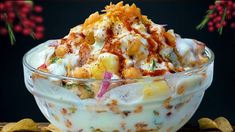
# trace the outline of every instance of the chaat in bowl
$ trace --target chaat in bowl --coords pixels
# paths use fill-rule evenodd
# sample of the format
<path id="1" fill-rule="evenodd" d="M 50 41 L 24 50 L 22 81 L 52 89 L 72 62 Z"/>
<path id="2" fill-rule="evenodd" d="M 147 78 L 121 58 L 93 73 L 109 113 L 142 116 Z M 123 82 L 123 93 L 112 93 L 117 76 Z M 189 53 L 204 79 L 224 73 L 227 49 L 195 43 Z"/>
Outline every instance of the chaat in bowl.
<path id="1" fill-rule="evenodd" d="M 165 26 L 156 24 L 142 14 L 139 8 L 134 4 L 131 5 L 120 3 L 107 5 L 102 13 L 96 12 L 90 15 L 83 24 L 77 26 L 71 29 L 68 35 L 61 39 L 54 40 L 50 40 L 37 46 L 26 53 L 23 58 L 24 76 L 26 87 L 33 95 L 41 111 L 48 120 L 62 131 L 85 132 L 100 131 L 105 132 L 109 132 L 113 131 L 118 132 L 155 131 L 172 132 L 176 131 L 186 123 L 190 119 L 197 109 L 202 99 L 206 89 L 212 84 L 213 75 L 214 53 L 201 42 L 194 39 L 183 38 L 172 30 L 166 30 Z"/>

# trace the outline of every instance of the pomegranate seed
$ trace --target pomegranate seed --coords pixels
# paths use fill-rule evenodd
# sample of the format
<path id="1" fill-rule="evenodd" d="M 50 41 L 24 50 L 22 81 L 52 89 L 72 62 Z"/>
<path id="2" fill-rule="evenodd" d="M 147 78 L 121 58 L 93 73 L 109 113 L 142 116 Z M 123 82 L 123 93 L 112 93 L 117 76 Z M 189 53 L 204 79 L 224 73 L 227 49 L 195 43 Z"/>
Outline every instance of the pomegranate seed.
<path id="1" fill-rule="evenodd" d="M 208 26 L 213 26 L 213 22 L 209 21 L 211 22 L 208 22 Z"/>
<path id="2" fill-rule="evenodd" d="M 218 11 L 222 11 L 223 9 L 224 8 L 220 5 L 216 7 L 218 8 L 217 9 Z"/>
<path id="3" fill-rule="evenodd" d="M 217 17 L 215 18 L 213 18 L 213 22 L 216 23 L 217 21 Z"/>
<path id="4" fill-rule="evenodd" d="M 15 25 L 14 27 L 14 31 L 18 33 L 22 31 L 22 27 L 19 25 Z"/>
<path id="5" fill-rule="evenodd" d="M 23 29 L 23 33 L 22 31 L 23 35 L 27 36 L 30 35 L 31 31 L 29 28 L 27 28 Z"/>
<path id="6" fill-rule="evenodd" d="M 4 15 L 2 14 L 0 14 L 0 20 L 4 20 Z"/>
<path id="7" fill-rule="evenodd" d="M 37 16 L 31 15 L 30 18 L 30 20 L 35 20 L 35 17 Z"/>
<path id="8" fill-rule="evenodd" d="M 30 8 L 29 8 L 26 6 L 24 6 L 21 10 L 21 12 L 26 14 L 30 12 Z"/>
<path id="9" fill-rule="evenodd" d="M 42 39 L 44 37 L 43 33 L 39 33 L 41 32 L 37 33 L 36 31 L 35 36 L 35 38 L 38 39 Z"/>
<path id="10" fill-rule="evenodd" d="M 220 5 L 223 6 L 225 6 L 226 2 L 227 1 L 220 1 Z"/>
<path id="11" fill-rule="evenodd" d="M 41 13 L 43 10 L 44 9 L 40 6 L 36 6 L 35 5 L 34 10 L 36 13 Z"/>
<path id="12" fill-rule="evenodd" d="M 42 26 L 37 26 L 36 29 L 37 32 L 43 32 L 44 31 L 44 27 Z"/>
<path id="13" fill-rule="evenodd" d="M 221 28 L 221 24 L 219 23 L 217 23 L 216 26 L 216 28 L 219 28 L 217 29 Z"/>
<path id="14" fill-rule="evenodd" d="M 10 18 L 14 19 L 15 17 L 15 13 L 13 12 L 9 12 L 7 16 Z"/>
<path id="15" fill-rule="evenodd" d="M 209 32 L 213 32 L 214 31 L 214 27 L 211 26 L 208 28 Z"/>
<path id="16" fill-rule="evenodd" d="M 30 2 L 28 2 L 24 5 L 31 10 L 33 6 L 34 5 Z"/>
<path id="17" fill-rule="evenodd" d="M 22 24 L 26 27 L 30 27 L 30 20 L 24 19 L 22 20 Z"/>
<path id="18" fill-rule="evenodd" d="M 235 17 L 235 11 L 233 11 L 232 14 L 233 17 Z"/>
<path id="19" fill-rule="evenodd" d="M 226 15 L 231 15 L 231 11 L 229 10 L 227 10 L 226 13 Z"/>
<path id="20" fill-rule="evenodd" d="M 0 27 L 0 34 L 5 36 L 5 34 L 6 36 L 8 32 L 6 28 L 4 27 Z"/>
<path id="21" fill-rule="evenodd" d="M 14 11 L 14 10 L 13 6 L 7 7 L 6 5 L 5 7 L 5 11 Z"/>
<path id="22" fill-rule="evenodd" d="M 214 9 L 214 5 L 210 5 L 209 8 L 210 10 Z"/>
<path id="23" fill-rule="evenodd" d="M 227 4 L 229 7 L 232 7 L 233 3 L 232 1 L 228 1 Z"/>
<path id="24" fill-rule="evenodd" d="M 12 2 L 14 1 L 5 1 L 4 5 L 5 3 L 5 8 L 8 9 L 12 8 Z"/>
<path id="25" fill-rule="evenodd" d="M 16 3 L 18 6 L 24 6 L 25 4 L 25 2 L 21 0 L 17 0 Z"/>
<path id="26" fill-rule="evenodd" d="M 30 25 L 30 20 L 28 18 L 25 18 L 21 19 L 21 22 L 24 27 L 29 27 Z"/>
<path id="27" fill-rule="evenodd" d="M 27 16 L 28 15 L 22 12 L 20 12 L 19 15 L 21 18 L 26 18 Z"/>
<path id="28" fill-rule="evenodd" d="M 222 10 L 220 10 L 219 13 L 219 15 L 223 15 L 224 11 Z"/>
<path id="29" fill-rule="evenodd" d="M 0 11 L 2 12 L 4 9 L 4 4 L 2 3 L 0 3 Z"/>
<path id="30" fill-rule="evenodd" d="M 37 24 L 39 24 L 43 22 L 44 21 L 42 17 L 40 16 L 33 16 L 33 14 L 37 13 L 41 13 L 43 10 L 42 6 L 36 5 L 37 6 L 33 6 L 32 2 L 23 0 L 5 0 L 4 2 L 0 2 L 0 21 L 5 21 L 12 24 L 14 32 L 19 33 L 21 33 L 26 36 L 31 34 L 34 30 L 36 33 L 35 35 L 37 39 L 43 38 L 44 33 L 43 35 L 44 27 L 41 25 L 37 26 Z M 3 27 L 1 28 L 0 26 L 0 34 L 6 35 L 8 32 L 7 28 Z M 19 20 L 17 15 L 16 17 L 16 11 L 19 15 L 19 19 L 20 18 Z M 2 14 L 5 13 L 6 13 L 6 17 Z"/>
<path id="31" fill-rule="evenodd" d="M 37 16 L 37 18 L 36 16 L 34 20 L 36 21 L 34 22 L 41 23 L 43 22 L 43 18 L 39 16 Z"/>
<path id="32" fill-rule="evenodd" d="M 231 28 L 234 28 L 235 30 L 235 22 L 234 22 L 230 24 Z"/>
<path id="33" fill-rule="evenodd" d="M 8 24 L 9 23 L 13 23 L 14 19 L 13 19 L 9 17 L 7 19 Z"/>
<path id="34" fill-rule="evenodd" d="M 222 26 L 226 26 L 227 24 L 226 20 L 225 22 L 224 20 L 222 23 Z"/>
<path id="35" fill-rule="evenodd" d="M 220 6 L 220 1 L 216 1 L 215 6 Z"/>
<path id="36" fill-rule="evenodd" d="M 229 21 L 232 17 L 231 15 L 230 15 L 228 15 L 226 16 Z"/>
<path id="37" fill-rule="evenodd" d="M 235 9 L 235 3 L 233 3 L 232 8 Z"/>
<path id="38" fill-rule="evenodd" d="M 29 26 L 30 27 L 35 27 L 36 24 L 32 21 L 30 21 Z"/>
<path id="39" fill-rule="evenodd" d="M 217 22 L 221 21 L 222 17 L 220 16 L 218 16 L 217 18 L 216 16 Z"/>
<path id="40" fill-rule="evenodd" d="M 210 14 L 209 17 L 209 18 L 213 19 L 211 18 L 214 18 L 214 14 Z"/>

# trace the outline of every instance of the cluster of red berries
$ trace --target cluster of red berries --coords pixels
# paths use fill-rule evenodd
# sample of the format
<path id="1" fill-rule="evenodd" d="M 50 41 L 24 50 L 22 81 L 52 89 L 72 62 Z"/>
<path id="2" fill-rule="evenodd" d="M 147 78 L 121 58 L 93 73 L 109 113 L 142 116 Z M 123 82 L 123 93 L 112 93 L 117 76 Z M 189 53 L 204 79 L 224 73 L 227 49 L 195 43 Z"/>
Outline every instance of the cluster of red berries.
<path id="1" fill-rule="evenodd" d="M 209 10 L 208 19 L 209 17 L 208 26 L 208 30 L 211 32 L 216 31 L 214 30 L 222 28 L 230 24 L 231 28 L 234 29 L 235 29 L 235 22 L 231 19 L 235 18 L 235 2 L 231 1 L 233 0 L 229 0 L 221 1 L 220 0 L 215 2 L 215 5 L 211 5 L 209 6 Z"/>
<path id="2" fill-rule="evenodd" d="M 44 34 L 43 35 L 44 30 L 44 26 L 42 25 L 43 21 L 43 18 L 38 14 L 42 13 L 43 9 L 41 6 L 37 5 L 33 5 L 32 1 L 14 0 L 5 0 L 4 2 L 0 2 L 0 35 L 6 35 L 11 32 L 8 30 L 12 30 L 12 32 L 16 33 L 20 33 L 26 36 L 30 36 L 30 35 L 36 38 L 36 39 L 40 39 L 43 38 Z"/>

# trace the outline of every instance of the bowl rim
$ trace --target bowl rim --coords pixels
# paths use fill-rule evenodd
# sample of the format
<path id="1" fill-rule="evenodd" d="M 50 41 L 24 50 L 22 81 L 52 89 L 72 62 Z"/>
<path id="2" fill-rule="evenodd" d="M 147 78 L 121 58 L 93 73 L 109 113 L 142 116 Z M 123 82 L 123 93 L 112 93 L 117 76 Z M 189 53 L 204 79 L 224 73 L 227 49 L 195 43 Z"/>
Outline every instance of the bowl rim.
<path id="1" fill-rule="evenodd" d="M 82 78 L 78 78 L 70 77 L 59 75 L 54 74 L 47 72 L 42 71 L 35 68 L 30 65 L 27 61 L 27 57 L 32 53 L 41 47 L 47 45 L 56 41 L 58 41 L 58 39 L 54 39 L 56 40 L 49 40 L 42 43 L 34 47 L 28 51 L 24 54 L 22 62 L 23 62 L 23 66 L 24 66 L 32 72 L 48 77 L 56 78 L 59 79 L 64 80 L 81 81 L 91 82 L 94 81 L 102 81 L 107 80 L 105 79 L 96 79 L 90 78 L 86 79 Z M 113 81 L 113 82 L 117 81 L 130 80 L 143 80 L 148 79 L 146 80 L 155 79 L 161 79 L 174 77 L 174 76 L 189 75 L 193 73 L 196 73 L 207 67 L 214 62 L 214 58 L 215 58 L 214 54 L 212 50 L 206 46 L 205 47 L 205 52 L 206 54 L 209 58 L 208 62 L 204 64 L 199 67 L 194 67 L 188 70 L 182 71 L 183 72 L 178 72 L 170 74 L 160 75 L 162 76 L 156 76 L 152 77 L 146 76 L 148 78 L 144 78 L 126 79 L 107 79 L 109 81 Z"/>

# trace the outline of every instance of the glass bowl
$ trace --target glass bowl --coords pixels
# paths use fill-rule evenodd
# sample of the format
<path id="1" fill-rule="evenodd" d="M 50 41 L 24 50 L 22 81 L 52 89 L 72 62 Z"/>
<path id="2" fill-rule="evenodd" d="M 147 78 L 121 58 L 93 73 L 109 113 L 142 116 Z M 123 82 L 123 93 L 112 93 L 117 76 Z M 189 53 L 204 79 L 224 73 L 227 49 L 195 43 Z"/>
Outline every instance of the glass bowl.
<path id="1" fill-rule="evenodd" d="M 150 131 L 155 131 L 172 132 L 176 131 L 180 128 L 190 119 L 197 109 L 203 97 L 205 90 L 211 85 L 213 77 L 213 72 L 214 54 L 207 46 L 205 52 L 209 59 L 208 63 L 198 67 L 182 72 L 154 77 L 148 77 L 140 79 L 116 79 L 108 80 L 86 79 L 81 79 L 55 75 L 38 70 L 32 67 L 32 57 L 34 53 L 38 53 L 42 48 L 54 42 L 56 40 L 50 40 L 32 49 L 24 55 L 23 60 L 24 74 L 24 78 L 27 89 L 32 93 L 40 110 L 51 123 L 63 131 L 83 132 L 96 131 L 100 131 L 109 132 L 113 131 L 117 132 Z M 106 93 L 100 98 L 80 99 L 78 96 L 81 89 L 86 89 L 88 92 L 92 89 L 99 89 L 104 82 L 110 84 L 108 88 L 112 89 Z M 71 82 L 71 86 L 65 86 L 62 82 Z"/>

